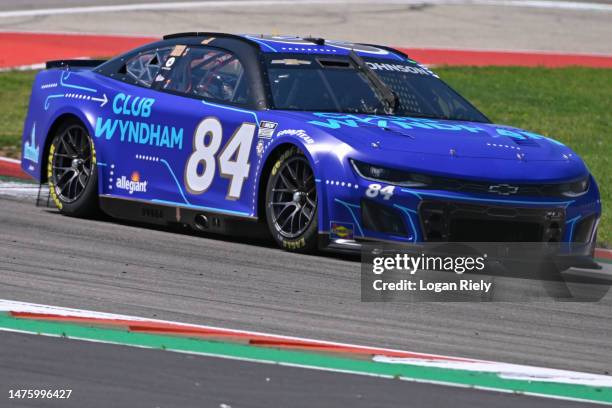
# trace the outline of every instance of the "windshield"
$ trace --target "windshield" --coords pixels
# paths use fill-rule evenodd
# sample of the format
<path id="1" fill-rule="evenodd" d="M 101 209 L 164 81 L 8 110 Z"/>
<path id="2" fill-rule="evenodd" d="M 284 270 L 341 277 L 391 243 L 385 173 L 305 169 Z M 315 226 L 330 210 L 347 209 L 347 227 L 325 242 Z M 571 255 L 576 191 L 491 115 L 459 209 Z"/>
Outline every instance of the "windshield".
<path id="1" fill-rule="evenodd" d="M 280 56 L 277 54 L 267 57 L 267 67 L 274 109 L 285 110 L 374 114 L 389 114 L 388 103 L 382 96 L 378 85 L 346 57 L 336 57 L 296 55 L 288 55 Z M 393 115 L 480 122 L 490 122 L 487 118 L 428 69 L 409 61 L 395 61 L 365 58 L 365 63 L 397 97 L 397 104 L 393 110 Z"/>

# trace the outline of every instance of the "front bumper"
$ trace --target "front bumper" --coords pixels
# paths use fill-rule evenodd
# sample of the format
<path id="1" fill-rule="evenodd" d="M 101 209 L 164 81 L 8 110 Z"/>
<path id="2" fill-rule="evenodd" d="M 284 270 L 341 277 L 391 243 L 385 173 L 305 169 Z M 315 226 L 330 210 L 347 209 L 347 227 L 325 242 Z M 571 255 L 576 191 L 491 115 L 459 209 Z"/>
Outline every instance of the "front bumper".
<path id="1" fill-rule="evenodd" d="M 320 233 L 329 236 L 329 243 L 341 242 L 343 247 L 351 247 L 353 242 L 368 241 L 403 243 L 432 242 L 565 242 L 588 243 L 594 242 L 598 223 L 601 213 L 601 205 L 597 185 L 592 178 L 590 190 L 581 197 L 564 199 L 519 197 L 404 188 L 355 178 L 350 181 L 330 180 L 318 180 L 327 204 L 322 212 Z"/>

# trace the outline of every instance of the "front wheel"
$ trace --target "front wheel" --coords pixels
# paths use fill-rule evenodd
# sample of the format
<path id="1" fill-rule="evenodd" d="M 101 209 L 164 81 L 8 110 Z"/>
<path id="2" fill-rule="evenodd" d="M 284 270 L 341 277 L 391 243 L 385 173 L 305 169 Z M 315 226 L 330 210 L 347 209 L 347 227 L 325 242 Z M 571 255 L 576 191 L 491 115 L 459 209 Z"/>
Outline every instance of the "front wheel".
<path id="1" fill-rule="evenodd" d="M 299 149 L 293 147 L 283 153 L 277 160 L 272 168 L 268 181 L 266 191 L 266 217 L 269 228 L 274 238 L 281 247 L 292 252 L 313 252 L 317 246 L 317 204 L 316 187 L 314 174 L 307 159 Z"/>
<path id="2" fill-rule="evenodd" d="M 97 173 L 95 152 L 93 142 L 86 128 L 78 120 L 68 120 L 58 127 L 49 150 L 48 161 L 48 179 L 50 194 L 55 204 L 62 214 L 79 217 L 90 217 L 96 214 L 98 209 Z"/>

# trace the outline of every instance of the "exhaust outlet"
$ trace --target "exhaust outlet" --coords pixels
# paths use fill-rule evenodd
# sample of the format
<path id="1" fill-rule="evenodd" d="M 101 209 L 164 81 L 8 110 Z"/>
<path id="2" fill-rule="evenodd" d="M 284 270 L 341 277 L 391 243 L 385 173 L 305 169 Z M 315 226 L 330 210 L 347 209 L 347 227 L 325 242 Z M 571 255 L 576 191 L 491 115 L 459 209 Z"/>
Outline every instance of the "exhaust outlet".
<path id="1" fill-rule="evenodd" d="M 197 230 L 207 230 L 209 227 L 209 222 L 207 217 L 203 214 L 199 214 L 195 216 L 194 220 L 194 224 Z"/>

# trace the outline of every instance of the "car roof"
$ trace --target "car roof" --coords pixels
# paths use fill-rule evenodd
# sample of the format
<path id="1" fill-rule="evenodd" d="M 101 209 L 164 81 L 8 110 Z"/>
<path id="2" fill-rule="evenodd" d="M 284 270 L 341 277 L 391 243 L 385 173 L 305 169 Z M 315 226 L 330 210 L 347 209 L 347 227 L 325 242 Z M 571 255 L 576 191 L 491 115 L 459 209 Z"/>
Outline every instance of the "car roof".
<path id="1" fill-rule="evenodd" d="M 377 45 L 356 43 L 334 40 L 325 39 L 318 37 L 305 37 L 286 35 L 244 34 L 237 35 L 225 33 L 203 32 L 190 32 L 173 34 L 164 36 L 165 40 L 170 39 L 187 38 L 191 37 L 226 38 L 240 39 L 258 47 L 261 52 L 266 53 L 320 54 L 341 56 L 348 55 L 351 50 L 353 50 L 362 57 L 371 57 L 401 61 L 405 61 L 408 57 L 404 53 L 389 47 Z"/>

